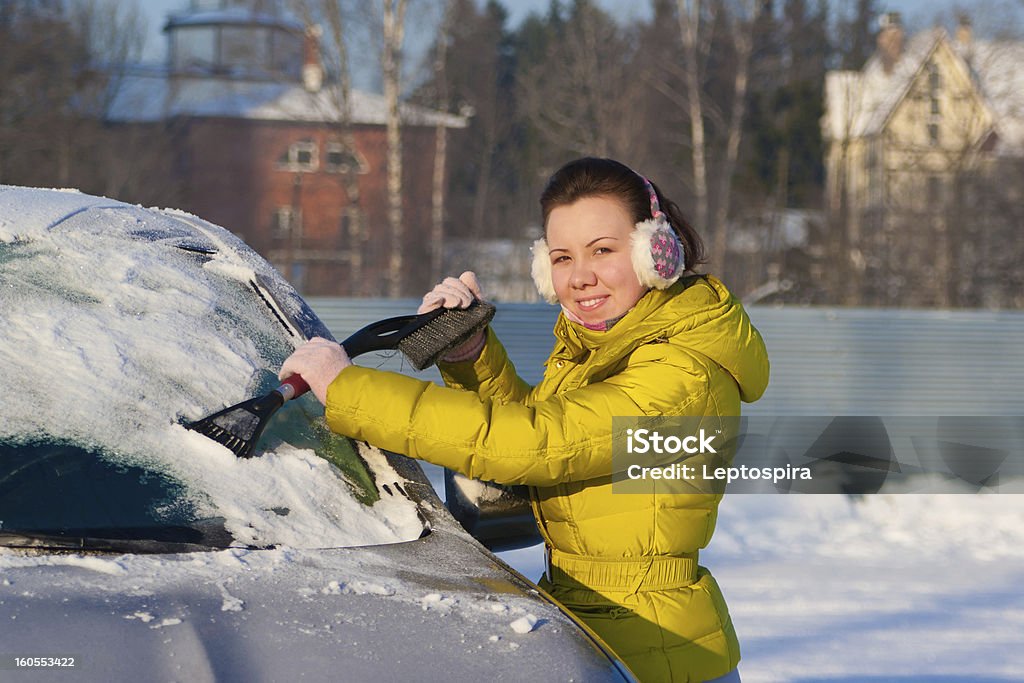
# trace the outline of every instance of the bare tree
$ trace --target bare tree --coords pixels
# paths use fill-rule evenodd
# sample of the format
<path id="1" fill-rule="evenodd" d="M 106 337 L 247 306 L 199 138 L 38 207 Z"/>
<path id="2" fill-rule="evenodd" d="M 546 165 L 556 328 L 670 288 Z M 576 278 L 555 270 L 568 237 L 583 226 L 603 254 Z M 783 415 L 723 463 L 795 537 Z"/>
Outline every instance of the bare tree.
<path id="1" fill-rule="evenodd" d="M 677 0 L 677 15 L 683 49 L 686 101 L 690 122 L 690 136 L 696 225 L 708 226 L 714 235 L 713 258 L 720 268 L 724 267 L 728 242 L 728 219 L 733 179 L 741 145 L 755 27 L 761 4 L 755 0 L 742 0 L 732 3 L 721 0 L 705 7 L 700 0 Z M 727 27 L 729 46 L 734 51 L 734 67 L 728 117 L 721 114 L 725 103 L 715 102 L 706 94 L 704 83 L 712 42 L 712 27 L 716 19 Z M 724 133 L 724 148 L 721 152 L 714 197 L 710 194 L 709 180 L 710 140 L 704 123 L 707 118 L 715 119 Z"/>
<path id="2" fill-rule="evenodd" d="M 330 117 L 333 134 L 353 160 L 341 167 L 340 179 L 346 200 L 343 223 L 347 228 L 349 291 L 357 295 L 365 293 L 365 256 L 368 234 L 359 183 L 358 151 L 352 129 L 353 105 L 353 90 L 350 61 L 349 37 L 346 33 L 346 26 L 358 12 L 340 0 L 294 0 L 293 5 L 307 26 L 307 49 L 315 44 L 317 53 L 306 57 L 315 57 L 330 76 L 326 89 L 329 112 L 323 112 Z M 316 68 L 308 63 L 305 68 Z"/>
<path id="3" fill-rule="evenodd" d="M 874 37 L 879 11 L 876 5 L 876 0 L 847 0 L 839 8 L 846 16 L 839 20 L 839 30 L 844 39 L 839 42 L 843 69 L 861 69 L 874 50 L 875 44 Z M 850 3 L 856 6 L 850 8 Z"/>
<path id="4" fill-rule="evenodd" d="M 731 204 L 732 184 L 740 149 L 747 98 L 750 62 L 759 4 L 756 0 L 743 0 L 737 7 L 734 15 L 728 21 L 731 41 L 735 47 L 736 62 L 732 93 L 732 103 L 728 122 L 724 160 L 718 176 L 719 185 L 716 193 L 715 212 L 712 227 L 714 235 L 714 258 L 724 266 L 728 242 L 728 214 Z"/>
<path id="5" fill-rule="evenodd" d="M 563 161 L 566 154 L 630 157 L 638 130 L 643 130 L 640 116 L 634 105 L 643 84 L 630 69 L 635 47 L 629 38 L 611 18 L 591 2 L 580 0 L 573 5 L 570 15 L 560 26 L 561 35 L 552 36 L 542 60 L 530 66 L 521 76 L 517 85 L 524 115 L 552 152 L 547 156 Z"/>
<path id="6" fill-rule="evenodd" d="M 442 200 L 445 214 L 459 217 L 457 222 L 445 223 L 445 231 L 475 240 L 495 236 L 516 222 L 507 220 L 506 207 L 516 203 L 510 186 L 521 177 L 514 166 L 514 156 L 529 147 L 511 142 L 516 121 L 512 44 L 504 25 L 506 20 L 505 10 L 493 1 L 481 10 L 475 0 L 441 0 L 439 9 L 444 11 L 431 53 L 433 59 L 422 83 L 412 97 L 419 104 L 445 112 L 457 109 L 460 115 L 467 117 L 468 130 L 455 136 L 440 127 L 436 128 L 433 216 L 432 232 L 439 235 L 438 228 L 446 218 L 438 208 Z M 431 256 L 439 258 L 437 238 Z M 442 186 L 447 194 L 441 195 Z"/>
<path id="7" fill-rule="evenodd" d="M 698 229 L 703 229 L 707 224 L 708 212 L 708 178 L 706 155 L 706 140 L 704 124 L 704 98 L 702 92 L 702 66 L 706 61 L 711 40 L 699 40 L 704 32 L 701 27 L 708 22 L 702 20 L 702 0 L 677 0 L 677 12 L 685 66 L 686 103 L 689 110 L 694 202 L 695 209 L 694 216 Z"/>
<path id="8" fill-rule="evenodd" d="M 446 172 L 448 132 L 445 123 L 439 120 L 435 130 L 435 149 L 432 191 L 430 276 L 434 281 L 441 278 L 443 271 L 445 202 L 447 180 Z M 447 77 L 447 57 L 455 6 L 454 0 L 443 0 L 443 17 L 439 28 L 434 60 L 434 79 L 437 86 L 437 100 L 436 105 L 439 111 L 447 113 L 450 107 Z"/>
<path id="9" fill-rule="evenodd" d="M 402 196 L 402 156 L 401 123 L 399 100 L 401 89 L 402 44 L 404 40 L 405 16 L 408 0 L 381 0 L 383 8 L 383 38 L 382 69 L 384 84 L 384 93 L 387 105 L 387 185 L 388 221 L 390 229 L 388 279 L 388 296 L 397 298 L 402 292 L 403 245 L 404 241 Z"/>
<path id="10" fill-rule="evenodd" d="M 855 272 L 862 273 L 864 269 L 863 257 L 854 245 L 858 242 L 859 224 L 851 219 L 848 173 L 854 126 L 859 113 L 858 75 L 854 72 L 836 72 L 828 75 L 826 83 L 826 96 L 829 102 L 826 137 L 829 138 L 828 163 L 830 169 L 825 201 L 828 230 L 827 249 L 830 264 L 828 289 L 836 303 L 852 304 L 859 298 L 854 284 L 860 277 L 853 277 Z"/>
<path id="11" fill-rule="evenodd" d="M 151 198 L 145 186 L 166 158 L 157 158 L 161 142 L 130 137 L 119 138 L 103 123 L 129 64 L 136 60 L 141 50 L 142 23 L 137 12 L 112 0 L 76 0 L 66 3 L 42 1 L 0 4 L 0 182 L 68 186 L 136 201 Z"/>

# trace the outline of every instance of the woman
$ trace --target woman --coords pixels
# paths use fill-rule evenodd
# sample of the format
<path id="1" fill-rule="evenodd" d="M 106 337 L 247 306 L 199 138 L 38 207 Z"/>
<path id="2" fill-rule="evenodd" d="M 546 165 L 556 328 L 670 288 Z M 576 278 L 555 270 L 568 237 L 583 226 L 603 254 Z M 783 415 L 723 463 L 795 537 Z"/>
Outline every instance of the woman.
<path id="1" fill-rule="evenodd" d="M 284 363 L 281 376 L 299 373 L 325 405 L 328 424 L 335 431 L 481 479 L 531 487 L 533 509 L 548 550 L 548 567 L 541 585 L 594 630 L 644 681 L 738 680 L 739 645 L 722 595 L 710 572 L 697 564 L 698 550 L 709 543 L 720 495 L 611 495 L 612 416 L 739 416 L 740 402 L 757 400 L 768 384 L 768 362 L 763 342 L 739 303 L 716 278 L 691 273 L 703 258 L 702 240 L 651 182 L 614 160 L 587 158 L 569 163 L 553 175 L 540 198 L 546 236 L 534 245 L 533 276 L 542 295 L 563 308 L 553 331 L 557 339 L 542 381 L 533 388 L 520 379 L 499 340 L 490 328 L 454 351 L 439 365 L 447 387 L 352 365 L 341 347 L 325 340 L 311 340 Z M 441 306 L 466 306 L 481 293 L 472 272 L 448 279 L 425 296 L 420 312 Z"/>

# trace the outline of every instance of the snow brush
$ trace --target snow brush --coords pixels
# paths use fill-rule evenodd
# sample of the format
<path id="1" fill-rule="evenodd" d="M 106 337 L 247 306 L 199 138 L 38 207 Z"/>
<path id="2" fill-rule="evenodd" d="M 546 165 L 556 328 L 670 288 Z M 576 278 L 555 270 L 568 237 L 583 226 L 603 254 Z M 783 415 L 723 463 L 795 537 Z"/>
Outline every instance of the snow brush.
<path id="1" fill-rule="evenodd" d="M 495 308 L 491 303 L 475 300 L 467 309 L 441 308 L 421 314 L 395 317 L 373 323 L 357 331 L 341 343 L 350 358 L 372 351 L 399 350 L 416 370 L 422 370 L 437 363 L 443 355 L 463 344 L 488 324 L 495 314 Z M 234 405 L 194 422 L 185 422 L 184 427 L 198 432 L 225 446 L 241 458 L 252 457 L 254 448 L 270 419 L 286 402 L 300 396 L 309 390 L 308 384 L 298 374 L 281 381 L 280 386 L 267 394 Z"/>

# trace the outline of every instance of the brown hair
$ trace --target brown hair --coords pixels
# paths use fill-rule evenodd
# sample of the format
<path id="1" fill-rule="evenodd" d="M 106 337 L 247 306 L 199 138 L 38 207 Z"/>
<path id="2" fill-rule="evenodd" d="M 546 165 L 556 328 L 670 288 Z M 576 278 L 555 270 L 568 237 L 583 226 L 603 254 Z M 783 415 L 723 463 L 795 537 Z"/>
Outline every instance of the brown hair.
<path id="1" fill-rule="evenodd" d="M 626 165 L 609 158 L 584 157 L 567 163 L 550 177 L 540 197 L 540 201 L 545 232 L 550 214 L 554 208 L 571 204 L 581 199 L 589 197 L 604 196 L 616 199 L 624 205 L 636 224 L 652 218 L 650 198 L 642 177 Z M 651 182 L 657 196 L 659 204 L 669 223 L 683 244 L 687 271 L 707 261 L 702 239 L 685 218 L 677 205 L 665 196 L 655 184 Z"/>

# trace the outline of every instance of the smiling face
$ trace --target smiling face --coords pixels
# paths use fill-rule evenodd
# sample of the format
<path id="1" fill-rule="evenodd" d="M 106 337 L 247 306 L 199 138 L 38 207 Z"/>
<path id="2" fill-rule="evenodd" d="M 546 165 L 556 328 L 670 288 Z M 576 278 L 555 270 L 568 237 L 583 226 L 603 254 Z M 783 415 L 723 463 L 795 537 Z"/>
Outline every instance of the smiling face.
<path id="1" fill-rule="evenodd" d="M 585 323 L 596 324 L 619 317 L 633 307 L 647 290 L 637 279 L 630 257 L 630 240 L 635 224 L 625 206 L 615 198 L 604 196 L 582 197 L 573 203 L 559 206 L 550 211 L 547 224 L 547 237 L 554 289 L 560 304 Z"/>

